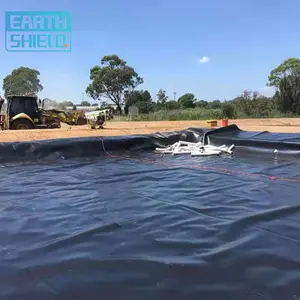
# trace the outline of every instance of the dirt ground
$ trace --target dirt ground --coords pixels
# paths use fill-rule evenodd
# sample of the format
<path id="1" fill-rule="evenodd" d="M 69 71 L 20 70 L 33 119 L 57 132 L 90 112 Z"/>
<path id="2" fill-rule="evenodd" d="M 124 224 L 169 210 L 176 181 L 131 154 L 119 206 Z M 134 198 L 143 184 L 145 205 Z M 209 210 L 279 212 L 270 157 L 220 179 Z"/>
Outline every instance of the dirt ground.
<path id="1" fill-rule="evenodd" d="M 185 129 L 191 127 L 206 127 L 206 121 L 163 121 L 141 122 L 131 122 L 111 121 L 106 124 L 104 129 L 97 130 L 99 129 L 91 130 L 87 125 L 79 126 L 69 126 L 63 123 L 61 129 L 38 129 L 21 131 L 0 131 L 0 142 L 24 141 L 41 140 L 63 138 L 85 137 L 98 136 L 114 136 L 138 134 L 144 134 L 158 132 L 173 131 Z M 250 119 L 230 120 L 228 124 L 236 124 L 241 130 L 258 131 L 283 132 L 296 133 L 300 133 L 300 118 L 282 118 L 280 119 Z"/>

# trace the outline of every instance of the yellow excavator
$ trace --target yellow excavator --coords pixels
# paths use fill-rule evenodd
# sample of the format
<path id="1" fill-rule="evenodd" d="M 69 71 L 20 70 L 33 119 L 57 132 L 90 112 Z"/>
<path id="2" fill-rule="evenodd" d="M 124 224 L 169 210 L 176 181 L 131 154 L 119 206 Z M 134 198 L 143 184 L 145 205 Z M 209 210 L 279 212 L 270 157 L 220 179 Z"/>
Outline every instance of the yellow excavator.
<path id="1" fill-rule="evenodd" d="M 60 128 L 61 126 L 60 119 L 48 111 L 43 109 L 44 101 L 38 100 L 37 96 L 27 95 L 12 95 L 7 97 L 6 96 L 7 103 L 6 110 L 4 114 L 0 116 L 0 126 L 2 130 L 19 130 L 39 128 Z M 0 100 L 0 112 L 5 101 L 2 97 Z M 39 104 L 43 106 L 39 109 Z"/>
<path id="2" fill-rule="evenodd" d="M 38 100 L 37 96 L 29 95 L 12 95 L 7 97 L 7 104 L 6 109 L 3 115 L 0 114 L 0 128 L 3 130 L 15 130 L 41 128 L 61 128 L 61 122 L 71 125 L 83 125 L 88 124 L 91 128 L 95 128 L 95 125 L 102 129 L 106 121 L 113 118 L 112 110 L 108 109 L 100 110 L 92 112 L 92 116 L 88 112 L 89 120 L 84 112 L 75 110 L 68 112 L 61 110 L 52 109 L 44 110 L 44 101 Z M 0 96 L 0 113 L 4 103 L 6 101 Z"/>
<path id="3" fill-rule="evenodd" d="M 79 111 L 73 111 L 67 112 L 62 110 L 50 109 L 51 110 L 46 110 L 50 113 L 60 119 L 60 121 L 69 125 L 83 125 L 87 124 L 87 121 L 85 116 L 83 112 Z"/>

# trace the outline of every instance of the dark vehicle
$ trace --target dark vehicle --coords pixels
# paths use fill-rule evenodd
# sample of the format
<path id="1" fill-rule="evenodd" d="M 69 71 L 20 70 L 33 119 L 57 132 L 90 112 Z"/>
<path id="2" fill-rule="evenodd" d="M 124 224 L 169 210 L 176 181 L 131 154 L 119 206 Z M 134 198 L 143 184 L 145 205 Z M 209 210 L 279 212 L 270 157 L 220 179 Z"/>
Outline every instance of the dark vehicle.
<path id="1" fill-rule="evenodd" d="M 7 130 L 7 129 L 18 130 L 30 129 L 39 128 L 61 128 L 60 119 L 52 113 L 45 110 L 43 108 L 44 101 L 38 100 L 37 96 L 8 96 L 7 99 L 7 106 L 5 114 L 1 116 L 0 124 L 2 129 Z M 3 104 L 3 100 L 0 104 L 0 109 Z M 39 104 L 42 104 L 42 108 L 39 108 Z"/>

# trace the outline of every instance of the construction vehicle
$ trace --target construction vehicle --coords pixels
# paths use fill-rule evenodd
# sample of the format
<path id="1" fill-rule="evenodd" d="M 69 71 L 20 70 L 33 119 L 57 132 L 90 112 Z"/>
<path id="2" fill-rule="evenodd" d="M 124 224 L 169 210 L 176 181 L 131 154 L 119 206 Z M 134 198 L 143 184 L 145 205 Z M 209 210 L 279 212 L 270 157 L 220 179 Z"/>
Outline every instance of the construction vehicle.
<path id="1" fill-rule="evenodd" d="M 87 120 L 86 113 L 89 115 L 89 112 L 79 111 L 75 110 L 71 111 L 67 111 L 54 109 L 47 110 L 47 113 L 48 112 L 60 119 L 60 121 L 69 125 L 86 125 L 86 124 L 90 125 L 92 123 Z M 101 116 L 105 116 L 104 122 L 108 120 L 114 119 L 113 118 L 112 111 L 109 109 L 105 109 L 103 110 L 97 110 L 92 112 L 91 111 L 92 115 Z M 94 118 L 90 119 L 91 120 Z"/>
<path id="2" fill-rule="evenodd" d="M 99 109 L 98 111 L 88 112 L 85 113 L 85 116 L 88 124 L 91 129 L 96 129 L 98 125 L 98 129 L 103 129 L 107 119 L 106 111 L 104 110 L 100 111 Z"/>
<path id="3" fill-rule="evenodd" d="M 52 114 L 52 116 L 54 116 L 60 119 L 60 121 L 69 125 L 83 125 L 87 124 L 87 121 L 85 116 L 83 112 L 81 111 L 72 111 L 68 112 L 61 110 L 53 109 L 49 109 L 51 110 L 47 110 L 47 112 Z"/>
<path id="4" fill-rule="evenodd" d="M 105 109 L 101 111 L 105 111 L 106 116 L 106 120 L 110 120 L 114 118 L 113 117 L 112 109 Z"/>
<path id="5" fill-rule="evenodd" d="M 74 111 L 69 112 L 69 114 L 74 125 L 83 125 L 87 124 L 87 120 L 85 115 L 83 111 L 78 111 L 74 110 Z"/>
<path id="6" fill-rule="evenodd" d="M 43 109 L 44 105 L 44 101 L 38 100 L 37 96 L 27 95 L 13 95 L 7 97 L 7 105 L 6 109 L 5 114 L 0 116 L 0 126 L 2 130 L 19 130 L 39 128 L 61 128 L 60 119 L 49 111 Z M 2 106 L 4 103 L 4 99 L 0 100 L 0 112 Z M 39 109 L 39 103 L 43 107 Z"/>

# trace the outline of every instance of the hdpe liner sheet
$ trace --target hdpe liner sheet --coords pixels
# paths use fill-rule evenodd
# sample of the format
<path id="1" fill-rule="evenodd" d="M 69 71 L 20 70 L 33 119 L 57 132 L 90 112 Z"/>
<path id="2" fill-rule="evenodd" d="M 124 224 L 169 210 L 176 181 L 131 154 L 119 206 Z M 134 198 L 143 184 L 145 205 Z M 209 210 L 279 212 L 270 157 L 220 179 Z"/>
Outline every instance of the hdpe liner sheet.
<path id="1" fill-rule="evenodd" d="M 233 126 L 217 130 L 191 129 L 185 131 L 134 137 L 78 139 L 25 143 L 1 144 L 0 149 L 1 162 L 0 217 L 0 299 L 90 299 L 283 299 L 300 299 L 300 210 L 299 135 L 244 132 Z M 191 141 L 207 140 L 216 144 L 233 144 L 237 145 L 234 156 L 200 157 L 161 155 L 153 152 L 154 148 L 174 143 L 180 139 Z"/>

